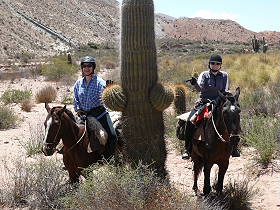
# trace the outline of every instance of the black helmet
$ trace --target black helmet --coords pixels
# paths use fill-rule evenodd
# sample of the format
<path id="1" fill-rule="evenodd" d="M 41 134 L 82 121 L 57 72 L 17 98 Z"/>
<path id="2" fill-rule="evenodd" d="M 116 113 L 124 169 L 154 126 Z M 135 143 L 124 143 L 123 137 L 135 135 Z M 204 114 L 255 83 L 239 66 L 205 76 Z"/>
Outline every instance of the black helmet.
<path id="1" fill-rule="evenodd" d="M 209 64 L 211 62 L 218 62 L 222 64 L 222 57 L 218 54 L 215 54 L 211 55 L 211 56 L 209 60 Z"/>
<path id="2" fill-rule="evenodd" d="M 86 56 L 82 58 L 81 61 L 81 68 L 84 62 L 85 63 L 92 63 L 93 64 L 93 68 L 94 70 L 96 66 L 96 62 L 95 58 L 94 58 L 91 56 Z"/>

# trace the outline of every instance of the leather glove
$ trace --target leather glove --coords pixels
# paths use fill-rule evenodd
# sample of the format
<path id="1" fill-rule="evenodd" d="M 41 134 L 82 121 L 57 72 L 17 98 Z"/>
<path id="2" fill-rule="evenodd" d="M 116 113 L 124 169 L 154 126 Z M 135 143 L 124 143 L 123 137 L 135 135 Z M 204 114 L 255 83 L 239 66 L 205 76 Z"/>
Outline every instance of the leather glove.
<path id="1" fill-rule="evenodd" d="M 106 80 L 106 87 L 107 87 L 115 82 L 112 80 Z"/>
<path id="2" fill-rule="evenodd" d="M 194 77 L 192 77 L 190 81 L 191 86 L 192 85 L 196 85 L 197 83 L 197 79 Z"/>

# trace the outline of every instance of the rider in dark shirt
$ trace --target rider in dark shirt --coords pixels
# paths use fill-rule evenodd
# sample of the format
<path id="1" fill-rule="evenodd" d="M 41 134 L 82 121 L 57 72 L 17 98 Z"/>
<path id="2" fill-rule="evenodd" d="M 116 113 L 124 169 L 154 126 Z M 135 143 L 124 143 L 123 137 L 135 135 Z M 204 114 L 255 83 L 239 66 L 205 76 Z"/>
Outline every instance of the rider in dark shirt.
<path id="1" fill-rule="evenodd" d="M 200 92 L 200 98 L 194 108 L 190 113 L 187 120 L 186 125 L 185 134 L 186 132 L 185 146 L 185 150 L 182 156 L 183 159 L 189 159 L 191 154 L 192 146 L 192 139 L 195 128 L 195 126 L 190 120 L 193 115 L 205 104 L 210 101 L 218 99 L 218 91 L 223 93 L 228 91 L 229 84 L 228 79 L 228 75 L 226 72 L 220 71 L 222 64 L 222 58 L 219 54 L 214 54 L 210 57 L 208 66 L 209 70 L 202 72 L 197 79 L 193 77 L 190 82 L 196 89 L 196 90 Z M 233 157 L 239 157 L 240 155 L 236 147 L 232 147 L 234 148 L 232 154 Z"/>

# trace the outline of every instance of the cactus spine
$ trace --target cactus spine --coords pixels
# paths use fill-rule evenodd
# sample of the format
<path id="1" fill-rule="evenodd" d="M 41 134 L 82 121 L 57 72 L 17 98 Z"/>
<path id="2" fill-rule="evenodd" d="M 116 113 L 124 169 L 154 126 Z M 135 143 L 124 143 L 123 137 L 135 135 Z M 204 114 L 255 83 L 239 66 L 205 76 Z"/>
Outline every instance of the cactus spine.
<path id="1" fill-rule="evenodd" d="M 158 83 L 157 64 L 154 27 L 154 6 L 152 0 L 123 0 L 122 6 L 121 41 L 121 87 L 117 85 L 112 86 L 109 90 L 105 91 L 106 98 L 104 102 L 107 106 L 114 110 L 122 110 L 123 130 L 123 136 L 126 142 L 128 158 L 134 163 L 141 161 L 146 164 L 152 164 L 151 167 L 155 168 L 159 176 L 166 176 L 165 166 L 164 168 L 166 157 L 166 148 L 164 138 L 164 127 L 162 111 L 172 103 L 174 96 L 172 89 L 167 86 Z M 121 96 L 116 96 L 116 92 L 120 92 Z"/>

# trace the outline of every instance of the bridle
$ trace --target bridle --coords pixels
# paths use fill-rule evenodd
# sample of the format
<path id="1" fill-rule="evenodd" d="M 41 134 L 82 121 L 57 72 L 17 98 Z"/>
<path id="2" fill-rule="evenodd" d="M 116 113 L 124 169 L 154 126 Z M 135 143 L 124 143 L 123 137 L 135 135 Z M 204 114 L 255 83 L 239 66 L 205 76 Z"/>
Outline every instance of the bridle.
<path id="1" fill-rule="evenodd" d="M 67 153 L 73 149 L 77 144 L 79 144 L 85 135 L 86 131 L 87 131 L 86 126 L 86 120 L 85 122 L 85 127 L 84 131 L 82 135 L 75 144 L 74 144 L 64 153 Z M 56 141 L 56 139 L 60 131 L 62 122 L 61 121 L 62 121 L 60 118 L 60 121 L 59 126 L 56 134 L 54 138 L 54 142 L 50 143 L 46 142 L 43 144 L 46 145 L 48 148 L 48 145 L 54 145 Z"/>
<path id="2" fill-rule="evenodd" d="M 213 115 L 213 113 L 210 117 L 212 121 L 213 126 L 215 131 L 218 136 L 222 141 L 223 142 L 227 142 L 222 136 L 217 129 L 216 125 L 215 124 Z M 235 137 L 239 137 L 239 135 L 235 134 L 230 134 L 230 137 L 229 138 Z M 211 103 L 212 109 L 213 112 L 214 110 L 214 105 L 215 104 Z"/>

